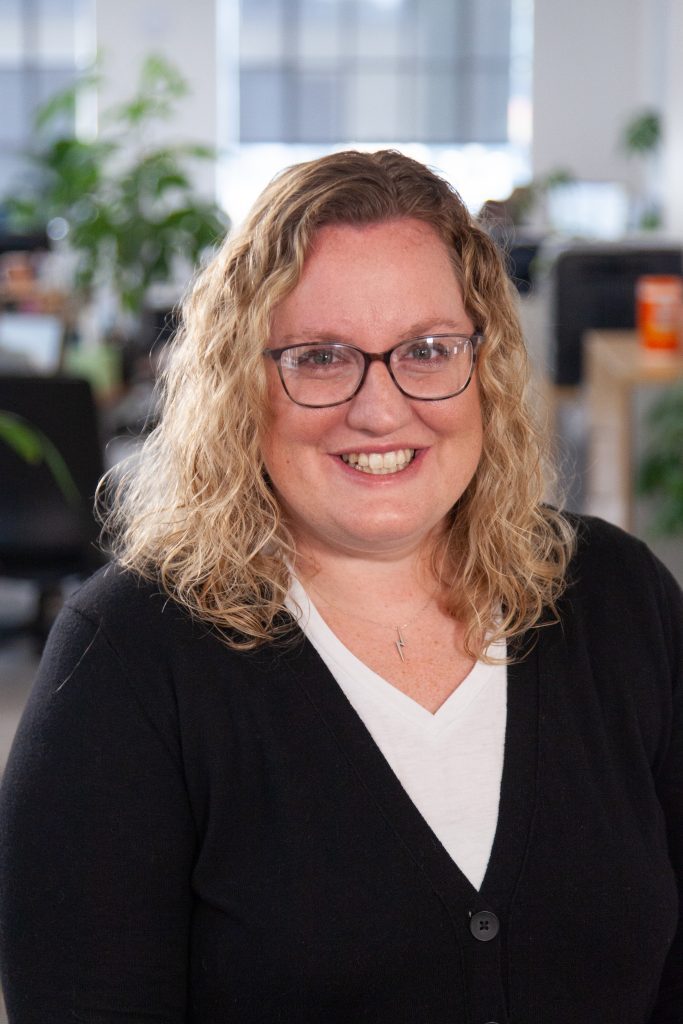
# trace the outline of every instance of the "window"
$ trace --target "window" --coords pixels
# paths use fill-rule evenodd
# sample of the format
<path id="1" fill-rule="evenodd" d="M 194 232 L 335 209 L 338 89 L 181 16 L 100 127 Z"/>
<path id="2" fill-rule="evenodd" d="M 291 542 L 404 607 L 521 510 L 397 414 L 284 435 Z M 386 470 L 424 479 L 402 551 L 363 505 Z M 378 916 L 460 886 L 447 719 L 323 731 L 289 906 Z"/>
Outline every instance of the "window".
<path id="1" fill-rule="evenodd" d="M 235 221 L 240 222 L 263 185 L 283 166 L 342 148 L 394 146 L 435 167 L 454 184 L 473 211 L 489 198 L 502 198 L 530 177 L 533 0 L 218 0 L 219 142 L 225 154 L 219 169 L 219 196 Z"/>
<path id="2" fill-rule="evenodd" d="M 269 142 L 326 144 L 345 142 L 453 144 L 506 142 L 510 73 L 510 0 L 242 0 L 240 10 L 239 79 L 240 101 L 239 135 L 242 143 Z"/>
<path id="3" fill-rule="evenodd" d="M 8 191 L 21 171 L 24 152 L 30 144 L 33 119 L 36 108 L 55 92 L 73 82 L 87 49 L 87 28 L 89 20 L 89 6 L 86 0 L 3 0 L 0 4 L 0 93 L 3 99 L 0 123 L 0 196 Z"/>

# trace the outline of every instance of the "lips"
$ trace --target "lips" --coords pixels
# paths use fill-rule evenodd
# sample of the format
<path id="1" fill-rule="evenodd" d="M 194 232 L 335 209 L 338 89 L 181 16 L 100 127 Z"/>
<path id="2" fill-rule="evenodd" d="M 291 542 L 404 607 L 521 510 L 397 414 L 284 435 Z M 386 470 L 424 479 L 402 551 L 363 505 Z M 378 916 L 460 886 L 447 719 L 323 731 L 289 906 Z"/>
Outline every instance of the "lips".
<path id="1" fill-rule="evenodd" d="M 340 456 L 343 461 L 357 470 L 372 475 L 383 475 L 394 474 L 403 470 L 411 463 L 415 456 L 415 449 L 406 448 L 382 453 L 377 452 L 369 453 L 345 453 Z"/>

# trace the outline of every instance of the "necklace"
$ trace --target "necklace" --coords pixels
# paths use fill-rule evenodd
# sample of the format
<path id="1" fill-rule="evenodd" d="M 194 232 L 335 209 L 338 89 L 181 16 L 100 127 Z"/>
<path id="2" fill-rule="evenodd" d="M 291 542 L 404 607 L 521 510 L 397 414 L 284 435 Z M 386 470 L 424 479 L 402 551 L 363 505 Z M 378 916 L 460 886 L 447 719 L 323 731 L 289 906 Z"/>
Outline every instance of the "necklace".
<path id="1" fill-rule="evenodd" d="M 392 642 L 401 661 L 406 664 L 406 656 L 403 650 L 408 644 L 403 631 L 410 625 L 414 624 L 424 612 L 435 597 L 436 589 L 430 594 L 422 607 L 408 620 L 401 625 L 395 624 L 390 627 L 386 624 L 345 610 L 336 605 L 324 596 L 310 581 L 306 586 L 318 595 L 326 605 L 343 615 L 386 629 L 391 629 L 396 635 Z"/>

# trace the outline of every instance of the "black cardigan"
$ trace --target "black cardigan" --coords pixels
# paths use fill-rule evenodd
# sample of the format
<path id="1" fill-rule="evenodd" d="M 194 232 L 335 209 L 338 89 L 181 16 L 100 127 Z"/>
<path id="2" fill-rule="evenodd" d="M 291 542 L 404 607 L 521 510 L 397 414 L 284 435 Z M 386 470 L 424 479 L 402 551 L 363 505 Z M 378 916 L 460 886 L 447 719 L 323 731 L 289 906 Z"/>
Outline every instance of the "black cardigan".
<path id="1" fill-rule="evenodd" d="M 334 680 L 307 641 L 244 655 L 231 651 L 154 588 L 112 568 L 95 576 L 69 603 L 51 637 L 4 779 L 0 842 L 1 946 L 10 1024 L 230 1024 L 367 1021 L 378 1024 L 682 1024 L 683 956 L 678 925 L 677 882 L 683 863 L 683 601 L 671 577 L 640 543 L 598 521 L 585 521 L 560 624 L 537 630 L 537 643 L 509 671 L 508 719 L 499 821 L 488 870 L 479 893 L 463 876 L 419 814 Z"/>

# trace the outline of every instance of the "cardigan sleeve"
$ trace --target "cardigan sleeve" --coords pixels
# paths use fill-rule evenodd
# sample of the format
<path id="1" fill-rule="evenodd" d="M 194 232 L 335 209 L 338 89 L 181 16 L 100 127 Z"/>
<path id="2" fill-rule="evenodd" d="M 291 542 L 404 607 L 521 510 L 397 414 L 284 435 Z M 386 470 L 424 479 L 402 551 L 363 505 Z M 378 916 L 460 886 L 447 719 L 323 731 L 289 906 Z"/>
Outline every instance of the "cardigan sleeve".
<path id="1" fill-rule="evenodd" d="M 12 751 L 3 784 L 0 811 L 0 947 L 6 1003 L 11 1024 L 62 1024 L 66 1021 L 127 1024 L 181 1024 L 185 1021 L 191 903 L 190 878 L 195 836 L 177 744 L 168 726 L 169 713 L 155 715 L 149 705 L 142 706 L 120 657 L 108 641 L 101 626 L 73 610 L 65 610 L 52 633 Z"/>
<path id="2" fill-rule="evenodd" d="M 683 594 L 668 572 L 656 562 L 659 577 L 663 625 L 670 642 L 671 674 L 673 683 L 670 726 L 666 751 L 655 779 L 660 800 L 666 820 L 671 860 L 678 880 L 679 902 L 679 923 L 676 936 L 668 955 L 651 1024 L 679 1024 L 683 1019 Z"/>

